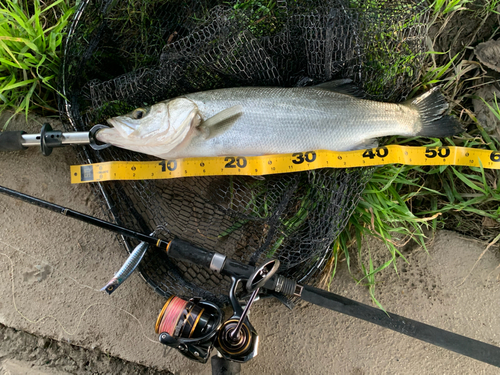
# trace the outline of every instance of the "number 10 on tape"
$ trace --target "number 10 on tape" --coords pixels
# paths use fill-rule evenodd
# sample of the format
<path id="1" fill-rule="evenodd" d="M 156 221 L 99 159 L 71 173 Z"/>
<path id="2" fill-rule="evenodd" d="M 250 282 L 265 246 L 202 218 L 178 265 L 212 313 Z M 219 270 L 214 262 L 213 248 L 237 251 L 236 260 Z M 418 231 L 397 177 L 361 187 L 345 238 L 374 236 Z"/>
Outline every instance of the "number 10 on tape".
<path id="1" fill-rule="evenodd" d="M 79 183 L 116 180 L 165 179 L 183 177 L 225 175 L 263 175 L 294 172 L 324 168 L 345 168 L 377 166 L 387 164 L 425 165 L 449 165 L 479 167 L 494 169 L 500 169 L 500 152 L 488 150 L 458 147 L 416 147 L 393 145 L 367 149 L 341 152 L 322 150 L 285 154 L 247 157 L 241 156 L 229 156 L 205 158 L 191 158 L 172 160 L 163 160 L 143 162 L 126 162 L 118 161 L 76 166 L 71 167 L 71 183 Z"/>

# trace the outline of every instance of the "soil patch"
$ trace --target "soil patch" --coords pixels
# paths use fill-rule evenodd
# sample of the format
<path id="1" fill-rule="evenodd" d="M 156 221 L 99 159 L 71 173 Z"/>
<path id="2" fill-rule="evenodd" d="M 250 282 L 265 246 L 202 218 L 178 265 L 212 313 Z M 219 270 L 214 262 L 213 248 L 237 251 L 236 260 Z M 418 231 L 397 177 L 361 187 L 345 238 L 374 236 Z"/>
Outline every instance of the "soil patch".
<path id="1" fill-rule="evenodd" d="M 0 374 L 20 374 L 21 372 L 52 375 L 72 374 L 76 375 L 93 374 L 149 375 L 174 375 L 168 371 L 161 371 L 111 356 L 98 350 L 91 350 L 48 338 L 40 337 L 21 331 L 0 324 L 0 370 Z"/>

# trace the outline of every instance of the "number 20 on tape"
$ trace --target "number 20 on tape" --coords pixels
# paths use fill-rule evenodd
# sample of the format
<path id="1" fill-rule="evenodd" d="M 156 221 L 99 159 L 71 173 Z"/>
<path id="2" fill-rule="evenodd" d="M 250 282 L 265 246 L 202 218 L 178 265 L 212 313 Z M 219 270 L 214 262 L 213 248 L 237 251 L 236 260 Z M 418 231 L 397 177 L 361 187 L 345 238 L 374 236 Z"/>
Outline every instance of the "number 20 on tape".
<path id="1" fill-rule="evenodd" d="M 269 155 L 252 157 L 234 156 L 203 158 L 192 158 L 143 162 L 122 162 L 118 161 L 76 166 L 71 166 L 71 173 L 72 183 L 77 183 L 114 180 L 166 179 L 170 178 L 200 176 L 229 175 L 262 175 L 311 170 L 321 168 L 344 168 L 374 166 L 389 164 L 424 165 L 454 165 L 500 169 L 500 152 L 481 149 L 442 146 L 438 147 L 418 147 L 391 145 L 361 150 L 339 152 L 324 150 L 319 150 L 289 154 Z"/>

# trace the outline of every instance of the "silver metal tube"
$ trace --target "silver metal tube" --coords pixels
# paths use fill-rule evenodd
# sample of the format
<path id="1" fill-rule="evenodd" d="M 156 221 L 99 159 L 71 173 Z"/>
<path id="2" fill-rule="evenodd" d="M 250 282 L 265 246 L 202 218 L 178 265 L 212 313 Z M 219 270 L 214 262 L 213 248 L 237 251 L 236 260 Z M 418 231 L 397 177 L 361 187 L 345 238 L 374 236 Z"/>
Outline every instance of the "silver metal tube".
<path id="1" fill-rule="evenodd" d="M 86 145 L 90 144 L 89 132 L 67 132 L 62 134 L 61 140 L 63 145 L 68 145 L 72 144 L 77 145 Z M 40 146 L 40 134 L 23 134 L 22 137 L 23 141 L 22 145 L 26 147 L 33 146 Z"/>

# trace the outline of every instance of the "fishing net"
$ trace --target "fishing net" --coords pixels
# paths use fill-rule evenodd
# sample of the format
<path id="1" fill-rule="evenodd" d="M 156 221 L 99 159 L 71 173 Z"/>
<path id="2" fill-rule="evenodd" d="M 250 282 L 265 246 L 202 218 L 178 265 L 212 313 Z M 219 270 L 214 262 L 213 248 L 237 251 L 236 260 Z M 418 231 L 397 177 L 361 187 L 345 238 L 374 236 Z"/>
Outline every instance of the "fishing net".
<path id="1" fill-rule="evenodd" d="M 312 0 L 279 1 L 121 0 L 82 0 L 67 36 L 60 85 L 61 93 L 60 107 L 66 131 L 86 131 L 110 117 L 127 113 L 133 109 L 191 92 L 239 86 L 306 86 L 341 78 L 350 78 L 364 90 L 368 98 L 389 101 L 399 101 L 406 97 L 417 80 L 423 58 L 428 14 L 424 5 L 412 1 Z M 201 177 L 166 180 L 120 181 L 100 183 L 94 186 L 108 216 L 119 224 L 148 234 L 160 227 L 158 235 L 167 241 L 177 237 L 209 250 L 216 251 L 243 262 L 259 265 L 272 257 L 281 260 L 280 273 L 296 280 L 313 282 L 332 254 L 332 243 L 348 221 L 372 172 L 368 169 L 322 170 L 270 176 L 260 179 L 248 177 Z M 224 306 L 230 281 L 217 274 L 171 258 L 151 246 L 139 267 L 144 279 L 165 298 L 173 294 L 186 298 L 200 296 Z M 85 146 L 79 154 L 83 163 L 122 160 L 142 161 L 155 159 L 148 156 L 115 148 L 97 151 Z M 124 240 L 129 253 L 136 243 Z"/>

